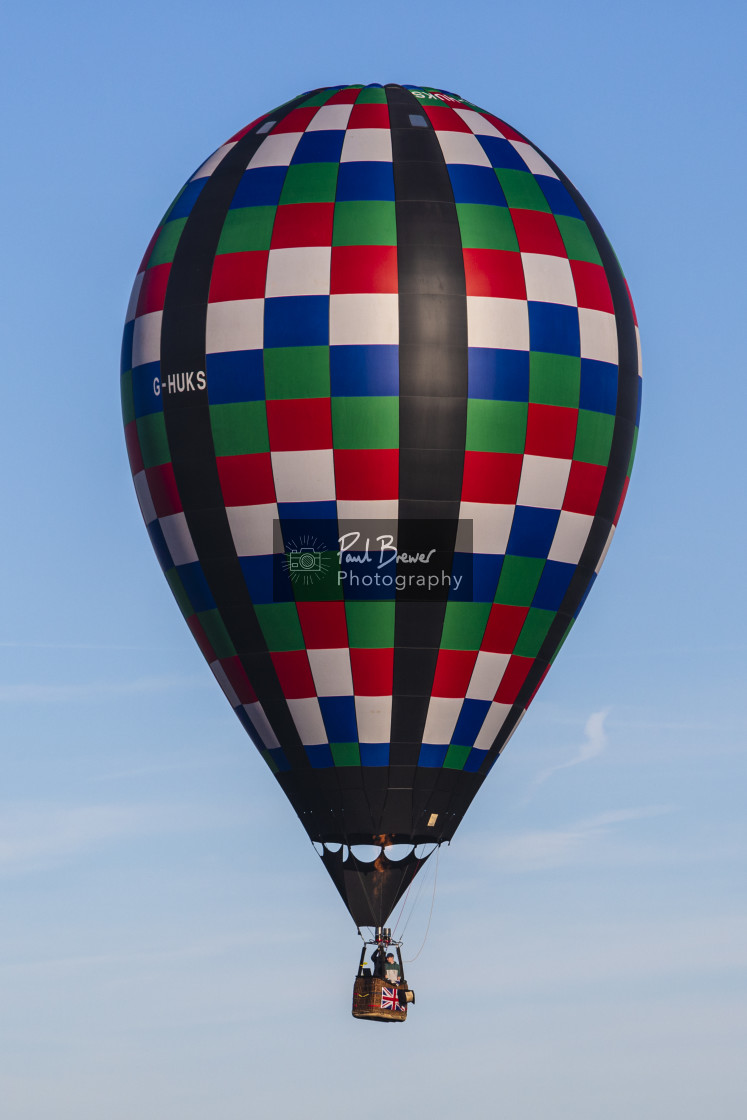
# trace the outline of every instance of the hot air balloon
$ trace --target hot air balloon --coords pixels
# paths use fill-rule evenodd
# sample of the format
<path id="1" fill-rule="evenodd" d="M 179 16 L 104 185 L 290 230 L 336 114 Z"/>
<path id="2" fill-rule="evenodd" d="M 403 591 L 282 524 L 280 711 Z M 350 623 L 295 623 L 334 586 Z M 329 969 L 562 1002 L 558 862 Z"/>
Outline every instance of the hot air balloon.
<path id="1" fill-rule="evenodd" d="M 138 498 L 155 552 L 187 624 L 234 710 L 289 799 L 357 925 L 384 928 L 385 921 L 423 863 L 422 846 L 448 842 L 528 706 L 572 626 L 604 558 L 625 497 L 636 440 L 640 397 L 640 362 L 635 314 L 620 266 L 600 225 L 575 187 L 549 158 L 510 125 L 459 96 L 435 88 L 393 85 L 336 86 L 308 92 L 258 118 L 217 149 L 191 176 L 163 217 L 146 251 L 132 291 L 123 341 L 122 396 L 128 450 Z M 357 857 L 357 844 L 380 849 L 373 863 Z M 389 859 L 388 848 L 407 844 L 405 859 Z"/>

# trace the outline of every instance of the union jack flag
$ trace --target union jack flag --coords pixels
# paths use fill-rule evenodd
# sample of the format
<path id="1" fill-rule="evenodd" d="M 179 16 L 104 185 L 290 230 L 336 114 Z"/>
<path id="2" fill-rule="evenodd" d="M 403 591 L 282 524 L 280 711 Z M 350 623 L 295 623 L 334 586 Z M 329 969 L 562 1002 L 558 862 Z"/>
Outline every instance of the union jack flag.
<path id="1" fill-rule="evenodd" d="M 385 1008 L 401 1012 L 402 1008 L 398 998 L 398 992 L 396 988 L 389 988 L 383 987 L 381 995 L 381 1008 Z"/>

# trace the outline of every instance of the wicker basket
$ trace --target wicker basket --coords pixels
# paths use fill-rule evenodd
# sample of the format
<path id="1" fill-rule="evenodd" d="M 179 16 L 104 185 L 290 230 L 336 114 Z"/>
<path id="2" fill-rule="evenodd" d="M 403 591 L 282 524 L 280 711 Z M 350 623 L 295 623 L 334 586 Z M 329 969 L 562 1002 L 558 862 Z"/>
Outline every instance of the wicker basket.
<path id="1" fill-rule="evenodd" d="M 360 976 L 355 979 L 353 995 L 352 1012 L 353 1017 L 386 1022 L 403 1022 L 407 1015 L 407 1006 L 405 1002 L 404 992 L 400 992 L 398 1001 L 392 998 L 397 989 L 390 981 L 376 977 Z M 397 1002 L 400 1009 L 396 1009 Z"/>

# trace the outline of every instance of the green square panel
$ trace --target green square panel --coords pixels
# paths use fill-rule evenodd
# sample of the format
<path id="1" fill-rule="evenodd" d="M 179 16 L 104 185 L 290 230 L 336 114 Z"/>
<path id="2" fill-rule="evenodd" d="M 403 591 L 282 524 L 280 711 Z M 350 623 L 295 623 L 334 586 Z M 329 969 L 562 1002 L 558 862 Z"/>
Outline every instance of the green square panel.
<path id="1" fill-rule="evenodd" d="M 580 358 L 571 356 L 551 354 L 532 351 L 530 355 L 530 368 L 529 401 L 533 403 L 578 408 L 580 397 Z"/>
<path id="2" fill-rule="evenodd" d="M 278 767 L 272 757 L 271 752 L 263 748 L 260 752 L 261 756 L 267 764 L 273 774 L 277 774 L 279 772 Z"/>
<path id="3" fill-rule="evenodd" d="M 496 174 L 505 195 L 509 208 L 551 212 L 550 207 L 544 195 L 533 174 L 515 169 L 502 169 L 496 169 Z"/>
<path id="4" fill-rule="evenodd" d="M 279 204 L 334 202 L 335 197 L 338 169 L 338 163 L 302 163 L 289 166 L 284 182 Z"/>
<path id="5" fill-rule="evenodd" d="M 579 461 L 605 466 L 608 464 L 614 428 L 614 416 L 603 413 L 579 409 L 577 429 L 573 458 Z"/>
<path id="6" fill-rule="evenodd" d="M 142 417 L 137 420 L 137 427 L 138 435 L 144 467 L 147 468 L 169 462 L 171 458 L 166 431 L 163 412 L 155 412 Z"/>
<path id="7" fill-rule="evenodd" d="M 386 104 L 386 94 L 384 89 L 380 87 L 366 87 L 361 89 L 356 100 L 356 104 Z"/>
<path id="8" fill-rule="evenodd" d="M 322 91 L 312 95 L 303 101 L 299 107 L 316 107 L 324 105 L 337 91 L 335 89 L 327 88 Z"/>
<path id="9" fill-rule="evenodd" d="M 571 618 L 566 628 L 558 646 L 550 659 L 550 664 L 554 663 L 554 662 L 570 633 L 574 625 L 575 619 Z"/>
<path id="10" fill-rule="evenodd" d="M 365 397 L 336 397 L 331 400 L 333 444 L 336 449 L 362 449 L 397 448 L 399 444 L 399 402 L 397 397 Z"/>
<path id="11" fill-rule="evenodd" d="M 220 236 L 216 252 L 220 254 L 247 251 L 269 250 L 276 210 L 276 206 L 256 206 L 228 210 Z"/>
<path id="12" fill-rule="evenodd" d="M 395 606 L 394 602 L 378 600 L 374 602 L 350 601 L 345 604 L 349 644 L 351 648 L 394 648 L 394 632 Z"/>
<path id="13" fill-rule="evenodd" d="M 639 428 L 635 426 L 633 441 L 627 471 L 627 476 L 630 477 L 632 470 L 636 453 L 639 433 Z"/>
<path id="14" fill-rule="evenodd" d="M 238 455 L 265 452 L 269 451 L 269 442 L 265 401 L 249 401 L 214 405 L 210 405 L 210 418 L 216 456 Z"/>
<path id="15" fill-rule="evenodd" d="M 264 362 L 265 396 L 269 400 L 330 397 L 330 373 L 329 346 L 299 346 L 288 347 L 268 348 L 264 350 Z"/>
<path id="16" fill-rule="evenodd" d="M 451 601 L 447 603 L 440 648 L 450 650 L 475 650 L 480 647 L 491 608 L 491 603 L 476 603 Z"/>
<path id="17" fill-rule="evenodd" d="M 395 203 L 387 201 L 345 201 L 336 203 L 334 211 L 333 246 L 360 245 L 382 245 L 395 246 L 397 242 Z"/>
<path id="18" fill-rule="evenodd" d="M 194 613 L 194 609 L 185 590 L 176 567 L 168 569 L 165 574 L 167 581 L 176 600 L 180 610 L 185 618 L 189 618 Z"/>
<path id="19" fill-rule="evenodd" d="M 471 747 L 467 746 L 451 744 L 448 749 L 442 766 L 446 769 L 462 770 L 471 751 Z"/>
<path id="20" fill-rule="evenodd" d="M 500 206 L 465 203 L 460 203 L 456 205 L 463 247 L 519 251 L 518 243 L 510 213 L 506 207 Z"/>
<path id="21" fill-rule="evenodd" d="M 132 370 L 127 370 L 121 375 L 120 384 L 121 403 L 123 418 L 123 423 L 126 425 L 131 422 L 136 418 L 133 392 L 132 385 Z"/>
<path id="22" fill-rule="evenodd" d="M 276 652 L 305 649 L 305 645 L 295 603 L 284 603 L 255 604 L 255 611 L 269 650 Z"/>
<path id="23" fill-rule="evenodd" d="M 579 219 L 564 215 L 556 214 L 555 216 L 569 259 L 589 262 L 602 265 L 602 261 L 591 234 L 585 223 Z"/>
<path id="24" fill-rule="evenodd" d="M 359 743 L 355 742 L 349 743 L 330 743 L 330 749 L 335 767 L 342 767 L 361 766 Z"/>
<path id="25" fill-rule="evenodd" d="M 338 551 L 324 551 L 317 554 L 322 571 L 315 571 L 313 575 L 301 576 L 292 580 L 294 598 L 296 602 L 325 602 L 343 600 L 343 587 L 339 578 L 340 564 Z"/>
<path id="26" fill-rule="evenodd" d="M 512 401 L 496 401 L 480 399 L 468 399 L 466 442 L 466 449 L 472 451 L 520 454 L 524 452 L 526 436 L 528 408 L 527 403 Z"/>
<path id="27" fill-rule="evenodd" d="M 197 617 L 203 628 L 211 645 L 219 659 L 236 655 L 236 650 L 221 616 L 217 608 L 197 613 Z"/>
<path id="28" fill-rule="evenodd" d="M 535 658 L 538 654 L 542 644 L 556 615 L 555 611 L 534 608 L 530 608 L 514 649 L 514 655 Z"/>
<path id="29" fill-rule="evenodd" d="M 151 267 L 173 261 L 177 245 L 187 220 L 186 217 L 168 222 L 164 225 L 154 246 L 146 266 Z"/>
<path id="30" fill-rule="evenodd" d="M 541 574 L 546 562 L 544 558 L 523 557 L 506 554 L 502 567 L 495 598 L 495 603 L 520 606 L 530 606 L 534 596 Z"/>

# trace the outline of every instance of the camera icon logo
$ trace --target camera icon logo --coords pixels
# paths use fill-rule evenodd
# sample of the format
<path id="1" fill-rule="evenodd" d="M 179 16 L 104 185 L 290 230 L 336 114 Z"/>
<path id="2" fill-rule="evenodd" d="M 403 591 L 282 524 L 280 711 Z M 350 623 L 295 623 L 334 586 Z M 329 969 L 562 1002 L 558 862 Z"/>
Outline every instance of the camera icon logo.
<path id="1" fill-rule="evenodd" d="M 283 564 L 291 580 L 302 584 L 309 585 L 322 579 L 327 569 L 327 559 L 323 543 L 315 538 L 308 536 L 296 541 L 288 541 L 286 545 L 286 551 Z"/>
<path id="2" fill-rule="evenodd" d="M 323 559 L 322 555 L 310 547 L 302 547 L 297 550 L 288 551 L 287 555 L 288 559 L 288 568 L 291 573 L 300 573 L 309 574 L 314 572 L 321 573 L 323 570 Z"/>

